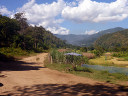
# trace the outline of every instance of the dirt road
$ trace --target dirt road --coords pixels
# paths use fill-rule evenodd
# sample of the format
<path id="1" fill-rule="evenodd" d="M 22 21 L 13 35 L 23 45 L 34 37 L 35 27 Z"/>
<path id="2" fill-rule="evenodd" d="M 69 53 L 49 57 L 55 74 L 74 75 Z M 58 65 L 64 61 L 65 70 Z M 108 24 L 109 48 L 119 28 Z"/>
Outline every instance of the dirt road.
<path id="1" fill-rule="evenodd" d="M 0 77 L 0 82 L 5 86 L 0 87 L 0 95 L 11 96 L 128 96 L 128 94 L 127 90 L 120 90 L 119 86 L 96 81 L 86 78 L 75 76 L 71 74 L 64 73 L 54 70 L 49 69 L 44 67 L 44 60 L 47 55 L 47 53 L 43 53 L 36 56 L 28 57 L 16 62 L 10 62 L 7 64 L 0 63 L 2 65 L 3 65 L 1 69 L 4 76 Z"/>

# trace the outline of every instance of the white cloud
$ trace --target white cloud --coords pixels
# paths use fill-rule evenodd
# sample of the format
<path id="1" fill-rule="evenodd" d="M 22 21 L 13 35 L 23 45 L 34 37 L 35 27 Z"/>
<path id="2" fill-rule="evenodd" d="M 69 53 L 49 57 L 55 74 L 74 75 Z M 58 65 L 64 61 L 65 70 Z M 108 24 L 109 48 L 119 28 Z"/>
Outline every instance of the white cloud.
<path id="1" fill-rule="evenodd" d="M 56 2 L 54 2 L 50 4 L 44 3 L 46 4 L 38 4 L 34 1 L 36 0 L 30 0 L 28 3 L 24 4 L 22 8 L 18 8 L 17 11 L 19 12 L 23 12 L 25 13 L 25 17 L 28 19 L 29 23 L 33 25 L 37 25 L 45 27 L 46 29 L 50 29 L 51 32 L 57 34 L 55 33 L 61 34 L 61 33 L 65 34 L 63 33 L 67 34 L 68 31 L 65 27 L 64 29 L 58 25 L 63 22 L 63 19 L 60 18 L 58 19 L 55 18 L 60 15 L 63 9 L 66 5 L 64 1 L 63 0 L 59 0 Z"/>
<path id="2" fill-rule="evenodd" d="M 98 33 L 98 31 L 94 30 L 88 30 L 90 31 L 86 30 L 85 34 L 88 35 L 90 35 Z"/>
<path id="3" fill-rule="evenodd" d="M 64 8 L 62 12 L 62 16 L 66 19 L 67 19 L 78 22 L 94 22 L 110 21 L 119 21 L 123 20 L 128 17 L 128 0 L 118 0 L 114 2 L 108 3 L 99 2 L 88 0 L 79 0 L 81 1 L 76 0 L 78 1 L 78 6 L 72 7 L 74 6 L 67 6 Z"/>
<path id="4" fill-rule="evenodd" d="M 69 30 L 65 29 L 67 28 L 60 27 L 56 28 L 58 27 L 51 27 L 53 28 L 50 27 L 46 29 L 54 33 L 55 34 L 64 34 L 62 35 L 66 34 L 64 35 L 69 34 Z"/>
<path id="5" fill-rule="evenodd" d="M 8 10 L 5 6 L 4 6 L 0 6 L 0 14 L 5 15 L 11 15 L 13 13 L 9 11 Z"/>
<path id="6" fill-rule="evenodd" d="M 25 17 L 28 19 L 29 23 L 33 25 L 42 26 L 49 30 L 53 33 L 58 34 L 68 34 L 69 32 L 69 30 L 60 26 L 60 24 L 65 20 L 63 19 L 75 21 L 80 23 L 85 22 L 95 22 L 114 21 L 120 21 L 125 19 L 128 18 L 128 0 L 117 0 L 114 2 L 108 3 L 98 2 L 90 0 L 75 0 L 72 2 L 64 2 L 64 0 L 56 0 L 56 2 L 54 1 L 50 4 L 46 3 L 38 4 L 37 5 L 36 0 L 28 0 L 28 3 L 24 4 L 21 8 L 17 8 L 16 12 L 23 12 L 25 13 Z M 6 7 L 2 6 L 0 9 L 1 14 L 9 15 L 12 17 L 13 12 L 8 11 Z M 91 31 L 86 31 L 86 34 L 92 34 L 96 32 L 95 30 L 89 30 Z"/>

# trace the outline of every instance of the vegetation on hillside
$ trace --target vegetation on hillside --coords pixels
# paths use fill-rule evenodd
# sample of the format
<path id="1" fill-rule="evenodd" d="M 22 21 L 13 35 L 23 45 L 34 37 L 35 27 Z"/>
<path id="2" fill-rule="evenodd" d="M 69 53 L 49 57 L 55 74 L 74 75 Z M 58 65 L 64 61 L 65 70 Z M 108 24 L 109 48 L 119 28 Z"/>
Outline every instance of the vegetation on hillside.
<path id="1" fill-rule="evenodd" d="M 93 46 L 94 42 L 100 37 L 106 34 L 113 33 L 119 31 L 124 30 L 124 29 L 120 27 L 115 27 L 117 28 L 113 28 L 101 31 L 95 34 L 90 35 L 82 40 L 78 42 L 82 45 L 85 46 Z"/>
<path id="2" fill-rule="evenodd" d="M 19 55 L 24 53 L 19 52 L 17 51 L 25 50 L 27 52 L 33 51 L 36 52 L 41 52 L 45 50 L 47 50 L 51 48 L 55 48 L 68 47 L 72 47 L 72 45 L 67 44 L 62 40 L 61 40 L 53 35 L 52 33 L 48 31 L 44 28 L 41 26 L 32 26 L 28 24 L 27 19 L 23 17 L 23 13 L 18 13 L 16 14 L 15 14 L 14 18 L 8 18 L 10 17 L 0 15 L 0 51 L 1 49 L 0 53 L 3 54 L 8 55 L 7 52 L 16 53 L 20 53 Z M 10 50 L 13 49 L 13 51 L 8 51 L 6 50 Z M 9 49 L 10 48 L 12 49 Z"/>
<path id="3" fill-rule="evenodd" d="M 102 36 L 98 39 L 95 41 L 95 47 L 100 47 L 107 51 L 113 51 L 117 52 L 122 51 L 128 51 L 128 29 L 125 30 L 116 32 L 111 34 L 107 34 Z"/>

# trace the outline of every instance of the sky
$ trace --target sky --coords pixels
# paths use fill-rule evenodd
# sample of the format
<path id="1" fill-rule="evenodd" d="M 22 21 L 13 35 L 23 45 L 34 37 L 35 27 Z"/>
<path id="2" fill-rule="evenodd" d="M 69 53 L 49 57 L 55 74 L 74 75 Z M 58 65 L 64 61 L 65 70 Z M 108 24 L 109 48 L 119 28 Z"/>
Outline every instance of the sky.
<path id="1" fill-rule="evenodd" d="M 19 12 L 23 12 L 24 13 L 24 17 L 27 18 L 28 22 L 32 25 L 42 26 L 53 33 L 54 34 L 86 34 L 90 35 L 99 32 L 99 31 L 108 29 L 118 27 L 128 28 L 128 0 L 0 0 L 0 13 L 3 15 L 8 16 L 12 18 L 14 15 L 15 14 Z"/>

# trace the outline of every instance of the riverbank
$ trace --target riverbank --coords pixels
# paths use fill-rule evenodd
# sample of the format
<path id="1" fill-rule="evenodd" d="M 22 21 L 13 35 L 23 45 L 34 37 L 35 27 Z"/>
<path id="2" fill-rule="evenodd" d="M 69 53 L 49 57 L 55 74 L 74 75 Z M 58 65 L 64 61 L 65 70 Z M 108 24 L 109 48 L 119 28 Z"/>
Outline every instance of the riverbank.
<path id="1" fill-rule="evenodd" d="M 72 65 L 70 64 L 58 64 L 55 63 L 51 64 L 46 64 L 45 66 L 51 69 L 57 70 L 63 72 L 65 72 L 73 74 L 77 76 L 80 76 L 89 78 L 100 81 L 107 82 L 115 84 L 126 85 L 127 82 L 128 84 L 128 76 L 123 74 L 117 73 L 110 73 L 107 71 L 101 71 L 101 70 L 99 71 L 94 69 L 83 67 L 78 66 L 75 71 L 74 69 L 73 71 Z"/>

